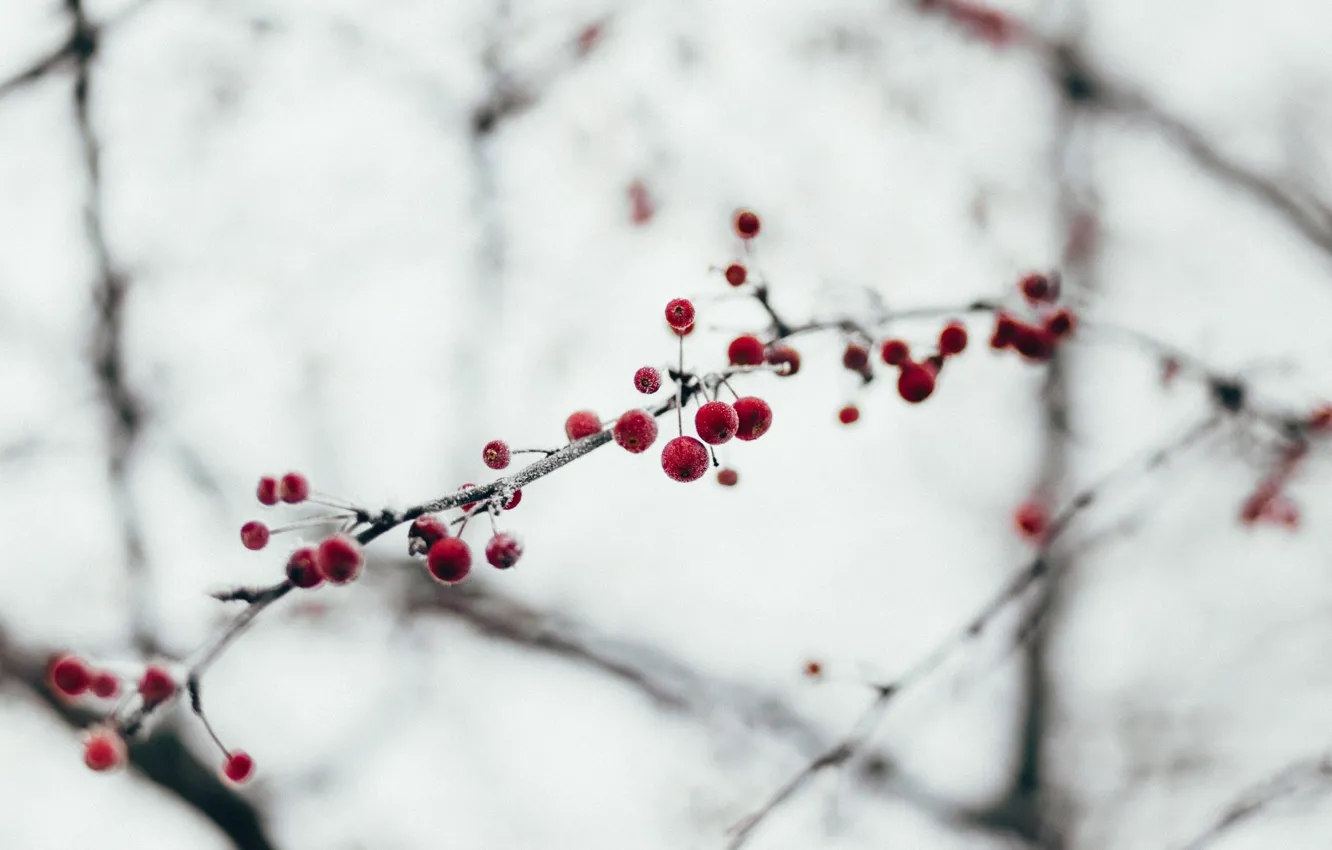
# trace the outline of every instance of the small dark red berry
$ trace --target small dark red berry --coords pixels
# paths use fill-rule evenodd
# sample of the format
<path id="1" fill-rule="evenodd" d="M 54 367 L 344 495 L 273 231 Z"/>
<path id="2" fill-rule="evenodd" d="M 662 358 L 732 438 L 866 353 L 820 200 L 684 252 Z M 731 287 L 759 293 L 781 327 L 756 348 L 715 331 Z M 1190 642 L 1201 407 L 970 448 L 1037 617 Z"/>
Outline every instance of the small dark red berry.
<path id="1" fill-rule="evenodd" d="M 821 677 L 823 673 L 823 666 L 819 661 L 811 660 L 804 665 L 803 671 L 806 676 L 812 679 L 816 679 Z"/>
<path id="2" fill-rule="evenodd" d="M 696 439 L 686 436 L 680 436 L 669 441 L 664 448 L 662 455 L 662 466 L 668 477 L 680 482 L 691 482 L 703 476 L 709 466 L 709 454 L 703 444 Z"/>
<path id="3" fill-rule="evenodd" d="M 321 542 L 316 550 L 316 565 L 323 578 L 332 584 L 346 584 L 357 578 L 364 565 L 364 554 L 360 542 L 346 534 L 338 533 Z"/>
<path id="4" fill-rule="evenodd" d="M 107 671 L 98 671 L 93 675 L 90 685 L 91 692 L 97 697 L 103 699 L 110 699 L 116 697 L 120 691 L 120 681 L 118 677 Z"/>
<path id="5" fill-rule="evenodd" d="M 728 487 L 736 486 L 738 482 L 738 471 L 728 468 L 723 468 L 717 472 L 717 480 L 720 485 Z"/>
<path id="6" fill-rule="evenodd" d="M 519 504 L 522 498 L 522 490 L 518 488 L 513 494 L 509 501 L 503 507 L 504 510 L 511 510 Z"/>
<path id="7" fill-rule="evenodd" d="M 889 339 L 882 344 L 881 357 L 884 363 L 891 366 L 899 366 L 908 360 L 910 353 L 909 345 L 901 339 Z"/>
<path id="8" fill-rule="evenodd" d="M 1019 289 L 1025 298 L 1033 304 L 1037 304 L 1052 301 L 1057 297 L 1057 285 L 1046 275 L 1038 273 L 1031 273 L 1021 278 L 1018 284 Z"/>
<path id="9" fill-rule="evenodd" d="M 1000 350 L 1007 347 L 1013 343 L 1017 334 L 1018 322 L 1010 315 L 1001 310 L 996 316 L 995 327 L 989 344 L 993 349 Z"/>
<path id="10" fill-rule="evenodd" d="M 512 535 L 507 533 L 499 533 L 494 535 L 486 545 L 485 554 L 488 563 L 499 569 L 509 569 L 515 565 L 523 553 L 523 547 L 520 541 Z"/>
<path id="11" fill-rule="evenodd" d="M 1076 318 L 1072 312 L 1067 309 L 1059 309 L 1047 317 L 1044 324 L 1044 328 L 1054 339 L 1059 340 L 1070 336 L 1076 327 Z"/>
<path id="12" fill-rule="evenodd" d="M 282 477 L 279 487 L 279 494 L 282 501 L 291 504 L 301 503 L 310 497 L 310 487 L 307 479 L 299 473 L 291 472 Z"/>
<path id="13" fill-rule="evenodd" d="M 922 365 L 909 362 L 903 364 L 898 382 L 898 393 L 906 401 L 913 404 L 922 402 L 931 395 L 935 387 L 935 376 L 930 369 Z"/>
<path id="14" fill-rule="evenodd" d="M 742 210 L 736 214 L 734 221 L 734 226 L 737 233 L 742 239 L 753 239 L 759 232 L 761 224 L 758 216 L 750 210 Z"/>
<path id="15" fill-rule="evenodd" d="M 847 405 L 840 410 L 838 414 L 839 421 L 843 424 L 849 425 L 857 421 L 860 417 L 860 412 L 857 406 L 851 405 Z"/>
<path id="16" fill-rule="evenodd" d="M 317 565 L 317 555 L 315 547 L 302 547 L 293 552 L 289 557 L 286 567 L 286 574 L 288 579 L 295 587 L 303 589 L 311 589 L 323 583 L 324 579 Z"/>
<path id="17" fill-rule="evenodd" d="M 678 331 L 682 331 L 692 326 L 695 319 L 695 307 L 688 299 L 676 298 L 667 303 L 665 314 L 668 325 Z"/>
<path id="18" fill-rule="evenodd" d="M 946 359 L 945 354 L 937 353 L 926 358 L 921 365 L 928 369 L 932 375 L 937 376 L 941 371 Z"/>
<path id="19" fill-rule="evenodd" d="M 265 476 L 260 478 L 257 486 L 256 493 L 257 498 L 260 503 L 266 506 L 274 506 L 279 500 L 279 485 L 277 479 L 271 476 Z"/>
<path id="20" fill-rule="evenodd" d="M 492 440 L 483 447 L 482 459 L 486 466 L 492 469 L 499 470 L 509 467 L 511 456 L 509 445 L 501 440 Z"/>
<path id="21" fill-rule="evenodd" d="M 739 417 L 734 407 L 722 401 L 714 401 L 701 405 L 696 413 L 695 424 L 698 435 L 703 442 L 713 445 L 723 444 L 735 436 L 739 426 Z"/>
<path id="22" fill-rule="evenodd" d="M 733 405 L 740 421 L 736 437 L 743 441 L 752 441 L 763 435 L 771 426 L 773 415 L 770 406 L 760 398 L 754 397 L 745 397 L 737 400 Z"/>
<path id="23" fill-rule="evenodd" d="M 730 365 L 747 366 L 761 365 L 764 361 L 765 356 L 764 345 L 758 338 L 751 335 L 742 335 L 731 342 L 728 348 L 728 354 Z"/>
<path id="24" fill-rule="evenodd" d="M 572 442 L 602 431 L 601 422 L 595 413 L 585 410 L 575 412 L 568 417 L 565 424 L 566 436 Z"/>
<path id="25" fill-rule="evenodd" d="M 257 521 L 249 521 L 242 525 L 240 532 L 242 542 L 245 548 L 255 551 L 263 549 L 267 544 L 270 538 L 270 531 L 264 523 Z"/>
<path id="26" fill-rule="evenodd" d="M 949 356 L 959 354 L 966 348 L 968 341 L 968 334 L 965 326 L 958 322 L 951 322 L 941 330 L 939 340 L 939 350 L 942 355 Z"/>
<path id="27" fill-rule="evenodd" d="M 1315 433 L 1324 433 L 1332 431 L 1332 404 L 1324 403 L 1315 408 L 1308 416 L 1306 420 L 1306 428 Z"/>
<path id="28" fill-rule="evenodd" d="M 409 553 L 423 555 L 439 540 L 449 536 L 448 524 L 436 515 L 428 514 L 417 518 L 413 521 L 408 531 L 408 547 Z"/>
<path id="29" fill-rule="evenodd" d="M 1056 342 L 1054 335 L 1044 328 L 1019 323 L 1015 329 L 1012 345 L 1023 357 L 1036 362 L 1040 362 L 1048 360 L 1053 356 Z"/>
<path id="30" fill-rule="evenodd" d="M 634 383 L 639 392 L 646 394 L 654 394 L 660 389 L 661 383 L 661 376 L 659 371 L 655 368 L 648 366 L 644 366 L 637 370 L 634 377 Z"/>
<path id="31" fill-rule="evenodd" d="M 1044 505 L 1034 500 L 1028 500 L 1020 505 L 1014 516 L 1015 525 L 1020 533 L 1026 538 L 1035 540 L 1041 538 L 1046 532 L 1049 520 L 1048 513 Z"/>
<path id="32" fill-rule="evenodd" d="M 155 665 L 150 665 L 144 672 L 137 685 L 137 689 L 143 700 L 145 705 L 150 706 L 159 704 L 173 697 L 178 689 L 178 685 L 172 676 L 162 667 Z"/>
<path id="33" fill-rule="evenodd" d="M 225 757 L 223 768 L 223 774 L 228 781 L 237 784 L 245 783 L 252 776 L 254 769 L 254 762 L 251 756 L 242 751 L 233 751 Z"/>
<path id="34" fill-rule="evenodd" d="M 68 654 L 55 657 L 48 669 L 48 679 L 53 688 L 65 696 L 75 697 L 84 693 L 89 689 L 93 676 L 92 671 L 81 658 Z"/>
<path id="35" fill-rule="evenodd" d="M 869 352 L 862 346 L 853 343 L 848 345 L 843 354 L 842 362 L 844 367 L 850 371 L 859 372 L 863 372 L 867 370 L 869 363 Z"/>
<path id="36" fill-rule="evenodd" d="M 776 367 L 775 372 L 778 376 L 786 377 L 794 375 L 799 371 L 801 360 L 797 351 L 784 345 L 778 345 L 768 350 L 765 358 L 767 363 Z"/>
<path id="37" fill-rule="evenodd" d="M 449 537 L 438 541 L 430 549 L 427 558 L 427 569 L 436 580 L 448 584 L 455 584 L 465 579 L 470 572 L 472 559 L 470 549 L 466 543 L 459 538 Z"/>
<path id="38" fill-rule="evenodd" d="M 642 453 L 654 443 L 658 433 L 658 428 L 655 418 L 645 411 L 638 409 L 633 409 L 623 414 L 617 421 L 613 429 L 613 437 L 617 443 L 631 453 Z"/>
<path id="39" fill-rule="evenodd" d="M 729 284 L 735 287 L 741 286 L 746 282 L 747 276 L 747 270 L 745 266 L 737 263 L 733 263 L 726 268 L 724 273 L 726 279 Z"/>
<path id="40" fill-rule="evenodd" d="M 126 749 L 123 739 L 112 729 L 107 728 L 94 731 L 88 735 L 84 743 L 84 761 L 86 766 L 95 772 L 106 772 L 122 766 L 126 758 Z"/>

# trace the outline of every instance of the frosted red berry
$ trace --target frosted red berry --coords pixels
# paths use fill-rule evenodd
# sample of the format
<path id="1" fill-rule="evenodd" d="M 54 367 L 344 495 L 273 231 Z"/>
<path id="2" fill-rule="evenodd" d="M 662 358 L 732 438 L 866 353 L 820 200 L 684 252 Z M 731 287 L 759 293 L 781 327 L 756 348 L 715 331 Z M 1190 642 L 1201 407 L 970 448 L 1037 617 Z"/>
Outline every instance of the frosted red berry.
<path id="1" fill-rule="evenodd" d="M 486 466 L 492 469 L 500 470 L 509 466 L 511 458 L 510 447 L 503 440 L 492 440 L 483 447 L 482 458 Z"/>
<path id="2" fill-rule="evenodd" d="M 572 442 L 602 431 L 601 423 L 598 416 L 593 412 L 584 410 L 575 412 L 568 417 L 565 424 L 565 429 L 568 439 Z"/>
<path id="3" fill-rule="evenodd" d="M 795 375 L 799 370 L 801 362 L 800 356 L 796 350 L 787 346 L 779 345 L 768 350 L 765 359 L 768 364 L 778 368 L 774 370 L 777 375 L 784 377 Z"/>
<path id="4" fill-rule="evenodd" d="M 696 439 L 686 436 L 680 436 L 669 441 L 663 449 L 662 458 L 662 468 L 671 479 L 681 482 L 692 482 L 703 476 L 709 466 L 709 454 L 703 444 Z"/>
<path id="5" fill-rule="evenodd" d="M 519 504 L 522 498 L 522 492 L 520 488 L 519 490 L 515 490 L 511 498 L 503 507 L 504 510 L 511 510 Z"/>
<path id="6" fill-rule="evenodd" d="M 493 536 L 485 547 L 485 554 L 487 562 L 498 569 L 509 569 L 517 563 L 523 553 L 523 546 L 517 538 L 510 534 L 501 532 Z"/>
<path id="7" fill-rule="evenodd" d="M 1041 538 L 1047 531 L 1049 520 L 1048 512 L 1042 503 L 1032 500 L 1028 500 L 1019 506 L 1014 516 L 1014 522 L 1019 532 L 1026 538 L 1035 540 Z"/>
<path id="8" fill-rule="evenodd" d="M 851 405 L 842 407 L 838 414 L 838 418 L 841 423 L 848 425 L 858 421 L 860 414 L 858 407 Z"/>
<path id="9" fill-rule="evenodd" d="M 613 436 L 617 444 L 631 453 L 642 453 L 654 443 L 658 433 L 658 428 L 655 418 L 643 410 L 633 409 L 623 414 L 617 421 L 613 428 Z"/>
<path id="10" fill-rule="evenodd" d="M 1028 301 L 1034 304 L 1052 301 L 1057 297 L 1057 284 L 1044 274 L 1032 273 L 1021 278 L 1018 284 L 1019 290 Z"/>
<path id="11" fill-rule="evenodd" d="M 749 366 L 760 365 L 764 362 L 765 356 L 764 345 L 758 338 L 751 335 L 742 335 L 731 342 L 728 348 L 728 357 L 731 365 L 742 366 Z"/>
<path id="12" fill-rule="evenodd" d="M 936 382 L 934 373 L 924 365 L 909 362 L 903 364 L 898 381 L 898 394 L 906 401 L 913 404 L 922 402 L 930 396 L 934 390 Z"/>
<path id="13" fill-rule="evenodd" d="M 470 513 L 476 505 L 477 501 L 475 501 L 465 503 L 460 506 L 462 511 L 465 513 Z M 462 492 L 475 487 L 475 483 L 471 482 L 467 482 L 459 486 L 458 491 Z"/>
<path id="14" fill-rule="evenodd" d="M 761 225 L 759 217 L 751 211 L 747 210 L 742 210 L 736 214 L 734 221 L 734 226 L 737 233 L 742 239 L 753 239 L 759 232 Z"/>
<path id="15" fill-rule="evenodd" d="M 691 324 L 683 328 L 672 328 L 672 332 L 679 337 L 684 337 L 690 335 L 694 331 L 695 325 Z"/>
<path id="16" fill-rule="evenodd" d="M 162 703 L 174 696 L 178 689 L 178 685 L 172 676 L 162 667 L 155 665 L 149 665 L 138 682 L 137 689 L 143 700 L 145 705 L 152 706 Z"/>
<path id="17" fill-rule="evenodd" d="M 465 579 L 470 572 L 472 559 L 470 549 L 466 543 L 458 538 L 450 537 L 437 541 L 428 552 L 426 565 L 429 572 L 436 580 L 448 584 L 455 584 Z"/>
<path id="18" fill-rule="evenodd" d="M 321 542 L 316 550 L 316 564 L 319 572 L 325 580 L 332 584 L 346 584 L 356 579 L 364 566 L 364 554 L 361 544 L 355 539 L 345 533 L 338 533 Z"/>
<path id="19" fill-rule="evenodd" d="M 700 406 L 695 417 L 695 425 L 699 437 L 703 442 L 713 445 L 723 444 L 734 437 L 739 427 L 739 416 L 733 406 L 721 401 L 713 401 Z"/>
<path id="20" fill-rule="evenodd" d="M 770 428 L 773 416 L 770 406 L 762 399 L 755 397 L 742 397 L 733 404 L 740 422 L 735 436 L 742 441 L 751 441 L 759 438 Z"/>
<path id="21" fill-rule="evenodd" d="M 682 331 L 693 326 L 695 318 L 695 307 L 688 299 L 678 298 L 668 302 L 665 311 L 666 320 L 669 326 L 678 331 Z"/>
<path id="22" fill-rule="evenodd" d="M 81 695 L 89 689 L 93 677 L 92 672 L 85 662 L 77 656 L 66 654 L 53 659 L 48 669 L 48 678 L 52 687 L 63 695 L 73 697 Z"/>
<path id="23" fill-rule="evenodd" d="M 449 536 L 449 530 L 447 524 L 436 515 L 430 514 L 416 518 L 408 529 L 408 548 L 410 554 L 425 554 L 439 540 Z"/>
<path id="24" fill-rule="evenodd" d="M 733 263 L 726 268 L 724 273 L 726 281 L 732 286 L 737 287 L 743 285 L 747 279 L 747 270 L 745 266 L 737 263 Z"/>
<path id="25" fill-rule="evenodd" d="M 717 472 L 717 480 L 720 485 L 728 487 L 736 486 L 738 482 L 738 471 L 728 468 L 723 468 Z"/>
<path id="26" fill-rule="evenodd" d="M 291 472 L 282 477 L 279 487 L 279 495 L 282 501 L 291 504 L 301 503 L 310 497 L 310 487 L 307 479 L 299 473 Z"/>
<path id="27" fill-rule="evenodd" d="M 279 485 L 277 479 L 271 476 L 260 477 L 256 490 L 257 501 L 266 506 L 274 506 L 279 500 Z"/>
<path id="28" fill-rule="evenodd" d="M 124 764 L 126 757 L 126 749 L 123 739 L 112 729 L 107 728 L 94 731 L 84 741 L 84 761 L 86 766 L 95 772 L 106 772 L 117 768 Z"/>
<path id="29" fill-rule="evenodd" d="M 843 354 L 842 362 L 844 367 L 850 371 L 863 372 L 867 370 L 869 363 L 869 351 L 860 345 L 852 343 L 847 346 Z"/>
<path id="30" fill-rule="evenodd" d="M 288 580 L 297 588 L 306 589 L 311 589 L 323 583 L 324 579 L 317 565 L 317 553 L 315 547 L 302 547 L 293 552 L 289 557 L 285 569 Z"/>
<path id="31" fill-rule="evenodd" d="M 909 345 L 901 339 L 889 339 L 883 343 L 881 350 L 881 358 L 885 364 L 892 366 L 899 366 L 908 360 L 910 353 Z"/>
<path id="32" fill-rule="evenodd" d="M 635 388 L 640 392 L 646 394 L 654 394 L 661 388 L 661 374 L 655 367 L 645 366 L 640 368 L 635 372 L 634 379 Z"/>
<path id="33" fill-rule="evenodd" d="M 264 523 L 257 521 L 249 521 L 242 525 L 240 532 L 241 540 L 245 548 L 255 551 L 263 549 L 267 544 L 270 538 L 270 531 Z"/>
<path id="34" fill-rule="evenodd" d="M 1060 309 L 1049 315 L 1046 319 L 1044 325 L 1045 330 L 1056 340 L 1062 339 L 1071 335 L 1076 326 L 1076 319 L 1073 313 L 1066 309 Z"/>
<path id="35" fill-rule="evenodd" d="M 116 697 L 120 691 L 120 681 L 118 677 L 107 671 L 98 671 L 93 674 L 90 684 L 90 691 L 97 697 L 103 699 L 110 699 Z"/>
<path id="36" fill-rule="evenodd" d="M 951 322 L 941 330 L 939 340 L 939 350 L 942 355 L 949 356 L 959 354 L 966 348 L 968 341 L 968 334 L 965 326 L 958 322 Z"/>
<path id="37" fill-rule="evenodd" d="M 227 754 L 223 764 L 223 775 L 229 781 L 236 784 L 241 784 L 247 781 L 252 777 L 254 770 L 254 762 L 251 756 L 242 751 L 233 751 Z"/>

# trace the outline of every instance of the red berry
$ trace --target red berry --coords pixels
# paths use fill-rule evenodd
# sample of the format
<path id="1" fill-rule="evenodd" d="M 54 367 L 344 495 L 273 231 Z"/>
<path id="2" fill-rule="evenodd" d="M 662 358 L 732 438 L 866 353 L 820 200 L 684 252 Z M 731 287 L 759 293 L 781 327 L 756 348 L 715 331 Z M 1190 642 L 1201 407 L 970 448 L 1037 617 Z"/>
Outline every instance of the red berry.
<path id="1" fill-rule="evenodd" d="M 575 412 L 568 417 L 565 424 L 566 436 L 572 442 L 602 431 L 601 422 L 595 413 L 585 410 Z"/>
<path id="2" fill-rule="evenodd" d="M 770 406 L 764 401 L 756 397 L 745 397 L 739 399 L 733 404 L 739 419 L 739 426 L 736 434 L 737 438 L 743 441 L 752 441 L 763 435 L 770 427 L 773 415 Z"/>
<path id="3" fill-rule="evenodd" d="M 654 394 L 660 389 L 661 383 L 661 376 L 659 371 L 655 368 L 648 366 L 644 366 L 637 370 L 634 377 L 634 383 L 639 392 L 646 394 Z"/>
<path id="4" fill-rule="evenodd" d="M 1048 360 L 1053 356 L 1056 342 L 1054 335 L 1042 327 L 1034 327 L 1024 324 L 1018 324 L 1015 330 L 1012 345 L 1023 357 L 1036 362 L 1040 362 Z"/>
<path id="5" fill-rule="evenodd" d="M 968 341 L 967 329 L 959 322 L 951 322 L 942 329 L 939 339 L 939 349 L 941 354 L 948 356 L 960 353 L 966 348 Z"/>
<path id="6" fill-rule="evenodd" d="M 260 477 L 257 487 L 256 493 L 258 501 L 265 506 L 274 506 L 279 500 L 279 486 L 276 478 L 269 476 Z"/>
<path id="7" fill-rule="evenodd" d="M 291 472 L 282 477 L 279 488 L 279 494 L 282 501 L 290 504 L 294 504 L 302 502 L 309 498 L 310 490 L 308 480 L 302 474 Z"/>
<path id="8" fill-rule="evenodd" d="M 760 221 L 758 216 L 751 211 L 743 210 L 736 214 L 734 221 L 734 226 L 737 233 L 742 239 L 751 239 L 757 235 L 760 229 Z"/>
<path id="9" fill-rule="evenodd" d="M 801 360 L 797 351 L 784 345 L 778 345 L 768 350 L 765 360 L 768 364 L 778 367 L 774 372 L 779 376 L 784 377 L 794 375 L 799 371 Z"/>
<path id="10" fill-rule="evenodd" d="M 675 481 L 690 482 L 698 479 L 706 472 L 709 462 L 708 452 L 702 443 L 692 437 L 680 436 L 669 441 L 664 448 L 662 455 L 662 466 L 667 475 Z"/>
<path id="11" fill-rule="evenodd" d="M 758 338 L 751 335 L 742 335 L 731 342 L 728 348 L 728 354 L 730 365 L 747 366 L 761 365 L 764 361 L 764 345 Z"/>
<path id="12" fill-rule="evenodd" d="M 254 769 L 253 758 L 243 751 L 233 751 L 225 757 L 223 768 L 223 776 L 232 783 L 240 784 L 245 782 L 252 776 Z"/>
<path id="13" fill-rule="evenodd" d="M 1072 312 L 1067 309 L 1060 309 L 1048 316 L 1045 321 L 1044 328 L 1054 339 L 1059 340 L 1071 335 L 1076 326 L 1076 318 Z"/>
<path id="14" fill-rule="evenodd" d="M 471 552 L 467 544 L 459 538 L 449 537 L 436 542 L 429 551 L 427 558 L 427 569 L 436 580 L 448 584 L 455 584 L 466 578 L 471 568 Z"/>
<path id="15" fill-rule="evenodd" d="M 520 489 L 514 491 L 512 496 L 508 503 L 504 505 L 503 510 L 511 510 L 519 504 L 522 498 L 522 491 Z"/>
<path id="16" fill-rule="evenodd" d="M 93 675 L 90 685 L 91 692 L 97 697 L 103 699 L 115 698 L 120 692 L 120 681 L 118 677 L 107 671 L 97 671 Z"/>
<path id="17" fill-rule="evenodd" d="M 305 589 L 313 588 L 323 583 L 324 579 L 317 565 L 317 555 L 315 547 L 302 547 L 293 552 L 290 556 L 286 565 L 286 574 L 288 579 L 295 587 Z"/>
<path id="18" fill-rule="evenodd" d="M 486 546 L 485 555 L 488 563 L 499 569 L 509 569 L 515 565 L 523 553 L 523 546 L 517 538 L 507 533 L 498 533 L 493 536 Z"/>
<path id="19" fill-rule="evenodd" d="M 270 531 L 264 523 L 257 521 L 249 521 L 242 525 L 240 533 L 242 542 L 245 548 L 255 551 L 263 549 L 268 543 L 270 536 Z"/>
<path id="20" fill-rule="evenodd" d="M 1000 350 L 1007 347 L 1013 343 L 1017 334 L 1018 322 L 1010 315 L 1001 310 L 996 316 L 996 324 L 989 344 L 993 349 Z"/>
<path id="21" fill-rule="evenodd" d="M 67 696 L 73 697 L 81 695 L 89 689 L 93 676 L 92 672 L 83 660 L 73 655 L 65 654 L 54 659 L 48 669 L 48 679 L 54 689 Z"/>
<path id="22" fill-rule="evenodd" d="M 891 366 L 897 366 L 906 362 L 910 354 L 909 346 L 905 341 L 898 339 L 891 339 L 884 342 L 881 351 L 881 357 L 884 363 Z"/>
<path id="23" fill-rule="evenodd" d="M 1019 289 L 1027 300 L 1033 304 L 1054 301 L 1058 295 L 1058 282 L 1042 274 L 1033 273 L 1025 276 L 1018 282 Z"/>
<path id="24" fill-rule="evenodd" d="M 738 471 L 728 468 L 723 468 L 717 472 L 717 482 L 723 486 L 730 487 L 736 486 L 738 482 Z"/>
<path id="25" fill-rule="evenodd" d="M 328 583 L 341 585 L 348 583 L 357 578 L 364 565 L 364 554 L 360 543 L 349 535 L 342 533 L 338 533 L 321 542 L 317 548 L 315 560 L 318 571 Z"/>
<path id="26" fill-rule="evenodd" d="M 492 440 L 484 446 L 482 455 L 484 464 L 491 469 L 500 470 L 509 466 L 511 457 L 509 445 L 501 440 Z"/>
<path id="27" fill-rule="evenodd" d="M 747 276 L 747 270 L 745 266 L 737 263 L 733 263 L 726 268 L 724 273 L 727 281 L 730 285 L 737 287 L 742 285 L 746 282 Z"/>
<path id="28" fill-rule="evenodd" d="M 847 405 L 840 410 L 838 416 L 841 423 L 848 425 L 858 421 L 860 416 L 860 412 L 856 406 L 852 405 Z"/>
<path id="29" fill-rule="evenodd" d="M 722 401 L 714 401 L 701 405 L 696 414 L 695 424 L 698 435 L 703 442 L 713 445 L 723 444 L 735 436 L 739 426 L 739 417 L 734 407 Z"/>
<path id="30" fill-rule="evenodd" d="M 1028 500 L 1019 506 L 1014 516 L 1015 523 L 1019 531 L 1023 536 L 1033 540 L 1042 537 L 1046 531 L 1049 519 L 1047 511 L 1042 503 L 1032 500 Z"/>
<path id="31" fill-rule="evenodd" d="M 821 677 L 823 673 L 823 668 L 821 662 L 814 660 L 810 660 L 804 666 L 803 671 L 806 676 L 812 679 L 816 679 Z"/>
<path id="32" fill-rule="evenodd" d="M 683 328 L 672 328 L 672 332 L 679 337 L 684 337 L 690 335 L 694 331 L 695 325 L 691 324 Z"/>
<path id="33" fill-rule="evenodd" d="M 857 344 L 848 344 L 843 354 L 842 362 L 844 367 L 850 371 L 861 372 L 865 372 L 869 364 L 869 353 L 864 347 Z"/>
<path id="34" fill-rule="evenodd" d="M 695 318 L 695 307 L 688 299 L 678 298 L 670 301 L 666 307 L 665 314 L 668 325 L 678 331 L 682 331 L 693 326 Z"/>
<path id="35" fill-rule="evenodd" d="M 408 529 L 408 549 L 410 554 L 426 554 L 436 541 L 449 536 L 449 530 L 447 524 L 436 515 L 430 514 L 416 518 Z"/>
<path id="36" fill-rule="evenodd" d="M 642 181 L 636 180 L 628 187 L 628 194 L 631 206 L 631 221 L 636 225 L 644 225 L 652 219 L 655 213 L 655 205 L 647 188 Z"/>
<path id="37" fill-rule="evenodd" d="M 642 453 L 654 443 L 658 433 L 658 428 L 655 418 L 643 410 L 633 409 L 623 414 L 617 421 L 613 429 L 613 437 L 618 444 L 631 453 Z"/>
<path id="38" fill-rule="evenodd" d="M 178 685 L 169 673 L 161 667 L 156 665 L 149 665 L 138 682 L 137 689 L 146 706 L 153 706 L 161 703 L 173 697 L 178 689 Z"/>
<path id="39" fill-rule="evenodd" d="M 935 387 L 935 376 L 930 369 L 922 365 L 908 362 L 903 364 L 898 382 L 898 393 L 906 401 L 913 404 L 922 402 L 931 395 Z"/>
<path id="40" fill-rule="evenodd" d="M 460 506 L 462 511 L 465 513 L 469 513 L 478 503 L 475 501 L 465 503 Z M 476 486 L 472 481 L 459 486 L 458 490 L 460 493 Z"/>
<path id="41" fill-rule="evenodd" d="M 941 372 L 946 358 L 943 354 L 936 353 L 925 359 L 921 365 L 928 369 L 932 375 L 936 376 Z"/>
<path id="42" fill-rule="evenodd" d="M 126 758 L 126 749 L 123 739 L 114 730 L 108 728 L 95 731 L 89 734 L 84 743 L 84 764 L 95 772 L 104 772 L 112 770 L 122 765 Z"/>

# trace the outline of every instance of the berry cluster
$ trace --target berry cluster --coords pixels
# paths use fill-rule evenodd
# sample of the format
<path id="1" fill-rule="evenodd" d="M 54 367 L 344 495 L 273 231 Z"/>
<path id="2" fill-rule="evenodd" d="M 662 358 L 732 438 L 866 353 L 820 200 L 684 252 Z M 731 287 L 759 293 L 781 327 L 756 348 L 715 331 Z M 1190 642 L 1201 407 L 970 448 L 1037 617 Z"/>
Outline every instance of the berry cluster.
<path id="1" fill-rule="evenodd" d="M 1053 357 L 1058 345 L 1071 336 L 1076 328 L 1077 321 L 1074 313 L 1065 307 L 1056 307 L 1061 288 L 1059 276 L 1033 273 L 1025 276 L 1018 282 L 1018 289 L 1026 303 L 1026 307 L 1033 317 L 1033 321 L 1025 321 L 1006 310 L 997 310 L 993 333 L 990 340 L 990 347 L 1000 351 L 1011 348 L 1030 362 L 1045 362 Z"/>

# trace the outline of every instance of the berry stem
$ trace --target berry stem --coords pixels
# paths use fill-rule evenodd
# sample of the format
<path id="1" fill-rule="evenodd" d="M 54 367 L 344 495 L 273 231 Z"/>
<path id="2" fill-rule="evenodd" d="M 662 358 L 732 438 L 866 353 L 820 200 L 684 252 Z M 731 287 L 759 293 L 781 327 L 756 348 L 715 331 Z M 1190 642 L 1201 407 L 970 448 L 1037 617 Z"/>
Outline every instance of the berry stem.
<path id="1" fill-rule="evenodd" d="M 679 346 L 678 373 L 680 376 L 676 383 L 676 389 L 675 404 L 677 415 L 677 427 L 679 436 L 683 436 L 683 407 L 682 388 L 684 379 L 683 358 L 683 337 L 678 337 Z"/>

